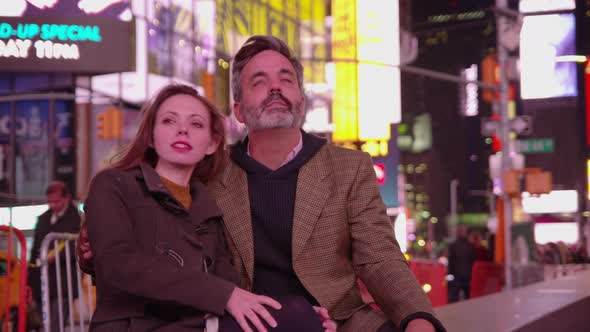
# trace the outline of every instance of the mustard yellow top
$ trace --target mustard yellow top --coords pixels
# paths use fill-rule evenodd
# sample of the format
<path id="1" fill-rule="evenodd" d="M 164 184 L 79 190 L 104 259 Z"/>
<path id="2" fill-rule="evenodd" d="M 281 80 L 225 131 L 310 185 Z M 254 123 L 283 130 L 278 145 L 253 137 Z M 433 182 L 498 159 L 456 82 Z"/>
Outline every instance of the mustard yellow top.
<path id="1" fill-rule="evenodd" d="M 174 197 L 187 209 L 191 206 L 192 200 L 190 193 L 190 186 L 185 186 L 179 185 L 161 176 L 160 175 L 161 180 Z"/>

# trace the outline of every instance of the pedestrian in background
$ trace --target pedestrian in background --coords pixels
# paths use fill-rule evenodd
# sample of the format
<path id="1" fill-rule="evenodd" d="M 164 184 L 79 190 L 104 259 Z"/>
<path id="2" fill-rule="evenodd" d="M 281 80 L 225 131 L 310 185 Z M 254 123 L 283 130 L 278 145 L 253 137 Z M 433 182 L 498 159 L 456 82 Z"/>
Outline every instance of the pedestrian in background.
<path id="1" fill-rule="evenodd" d="M 457 238 L 449 247 L 448 270 L 448 274 L 452 276 L 452 280 L 448 281 L 448 299 L 449 303 L 457 302 L 461 299 L 468 299 L 470 296 L 470 289 L 472 269 L 475 258 L 475 249 L 469 241 L 468 238 L 468 231 L 466 225 L 458 225 L 457 232 Z"/>
<path id="2" fill-rule="evenodd" d="M 77 234 L 80 229 L 80 214 L 72 202 L 71 194 L 66 184 L 60 181 L 52 181 L 46 189 L 46 196 L 49 208 L 46 212 L 39 216 L 34 232 L 34 239 L 29 262 L 31 266 L 28 278 L 36 304 L 37 310 L 41 310 L 40 264 L 39 260 L 42 241 L 50 233 L 68 233 Z M 70 241 L 70 255 L 66 257 L 63 245 L 54 246 L 53 241 L 48 249 L 54 252 L 48 258 L 49 298 L 50 318 L 52 331 L 59 331 L 59 325 L 65 323 L 69 313 L 67 294 L 67 271 L 66 260 L 70 261 L 71 267 L 72 295 L 75 300 L 78 295 L 74 241 Z M 59 260 L 62 293 L 58 294 L 56 267 L 56 251 L 59 251 L 60 262 Z M 62 298 L 62 312 L 64 321 L 59 321 L 59 311 L 58 298 Z"/>

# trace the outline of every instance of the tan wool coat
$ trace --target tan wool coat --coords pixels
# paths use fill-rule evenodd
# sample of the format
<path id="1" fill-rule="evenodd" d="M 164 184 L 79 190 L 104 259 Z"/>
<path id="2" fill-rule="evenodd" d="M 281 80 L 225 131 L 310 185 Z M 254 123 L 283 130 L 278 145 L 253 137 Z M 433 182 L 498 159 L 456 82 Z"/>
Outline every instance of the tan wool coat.
<path id="1" fill-rule="evenodd" d="M 371 160 L 368 154 L 326 144 L 299 170 L 294 214 L 292 240 L 292 260 L 294 271 L 307 289 L 339 324 L 339 331 L 376 331 L 388 318 L 398 325 L 408 315 L 418 312 L 434 313 L 428 299 L 411 273 L 394 237 L 392 226 L 379 192 Z M 248 192 L 247 174 L 235 163 L 230 162 L 217 178 L 210 182 L 208 186 L 223 212 L 227 238 L 233 255 L 234 266 L 238 272 L 241 287 L 251 290 L 254 273 L 254 251 L 253 234 Z M 361 300 L 357 277 L 363 281 L 385 315 L 372 309 Z"/>

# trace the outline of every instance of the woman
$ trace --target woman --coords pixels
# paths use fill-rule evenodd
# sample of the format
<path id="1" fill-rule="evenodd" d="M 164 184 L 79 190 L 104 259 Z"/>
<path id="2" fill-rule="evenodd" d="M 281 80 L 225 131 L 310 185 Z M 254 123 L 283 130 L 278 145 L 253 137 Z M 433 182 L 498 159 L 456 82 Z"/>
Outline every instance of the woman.
<path id="1" fill-rule="evenodd" d="M 257 295 L 236 287 L 234 272 L 223 233 L 222 214 L 215 202 L 207 193 L 203 184 L 218 171 L 224 159 L 223 150 L 224 141 L 223 118 L 214 106 L 189 86 L 173 84 L 165 87 L 143 108 L 143 119 L 133 142 L 112 167 L 99 173 L 93 178 L 84 208 L 88 234 L 94 257 L 94 268 L 97 291 L 97 305 L 90 327 L 91 331 L 170 331 L 197 330 L 205 327 L 206 315 L 211 314 L 221 316 L 227 311 L 244 331 L 251 331 L 251 325 L 259 331 L 266 331 L 265 326 L 277 326 L 276 322 L 269 310 L 282 308 L 278 302 L 268 297 Z"/>

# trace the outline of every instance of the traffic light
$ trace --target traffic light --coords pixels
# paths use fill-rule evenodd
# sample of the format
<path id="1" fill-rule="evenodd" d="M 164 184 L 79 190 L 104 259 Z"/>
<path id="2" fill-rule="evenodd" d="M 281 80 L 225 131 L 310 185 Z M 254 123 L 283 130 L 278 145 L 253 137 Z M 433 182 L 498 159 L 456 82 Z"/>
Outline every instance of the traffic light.
<path id="1" fill-rule="evenodd" d="M 534 195 L 549 193 L 552 189 L 552 172 L 544 171 L 538 168 L 525 168 L 523 169 L 510 169 L 505 171 L 502 179 L 505 193 L 514 196 L 520 196 L 522 192 L 526 191 Z"/>
<path id="2" fill-rule="evenodd" d="M 481 63 L 482 77 L 482 82 L 488 84 L 497 85 L 499 81 L 499 75 L 496 56 L 495 54 L 487 54 L 483 59 Z M 491 89 L 483 88 L 482 91 L 482 97 L 484 101 L 491 104 L 494 100 L 496 95 L 496 91 Z"/>
<path id="3" fill-rule="evenodd" d="M 122 133 L 123 118 L 123 114 L 118 108 L 114 107 L 110 107 L 97 115 L 97 137 L 103 139 L 107 139 L 120 138 Z"/>

